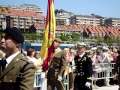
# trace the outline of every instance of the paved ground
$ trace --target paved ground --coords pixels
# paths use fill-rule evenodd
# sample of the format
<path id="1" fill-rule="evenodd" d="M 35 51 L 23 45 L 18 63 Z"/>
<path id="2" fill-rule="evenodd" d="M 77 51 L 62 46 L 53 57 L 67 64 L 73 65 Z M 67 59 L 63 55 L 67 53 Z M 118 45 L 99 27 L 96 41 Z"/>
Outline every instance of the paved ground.
<path id="1" fill-rule="evenodd" d="M 97 87 L 92 90 L 118 90 L 118 86 L 107 86 L 109 87 L 105 86 L 103 87 Z"/>

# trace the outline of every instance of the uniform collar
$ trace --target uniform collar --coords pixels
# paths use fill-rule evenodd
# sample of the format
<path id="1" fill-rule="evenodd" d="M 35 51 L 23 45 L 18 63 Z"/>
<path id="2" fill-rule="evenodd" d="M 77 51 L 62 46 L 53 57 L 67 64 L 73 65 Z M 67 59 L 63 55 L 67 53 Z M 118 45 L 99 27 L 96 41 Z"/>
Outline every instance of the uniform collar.
<path id="1" fill-rule="evenodd" d="M 83 53 L 79 55 L 79 57 L 83 57 L 85 53 L 84 51 Z"/>
<path id="2" fill-rule="evenodd" d="M 19 51 L 15 53 L 6 58 L 7 64 L 8 65 L 17 55 L 21 52 Z"/>

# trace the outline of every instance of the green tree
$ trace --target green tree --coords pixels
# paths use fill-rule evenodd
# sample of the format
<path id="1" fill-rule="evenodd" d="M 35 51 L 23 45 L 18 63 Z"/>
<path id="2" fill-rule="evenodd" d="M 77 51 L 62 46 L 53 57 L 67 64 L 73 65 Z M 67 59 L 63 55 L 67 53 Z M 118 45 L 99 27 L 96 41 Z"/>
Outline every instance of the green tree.
<path id="1" fill-rule="evenodd" d="M 33 33 L 23 33 L 26 40 L 34 41 L 35 40 L 41 40 L 41 37 L 39 33 L 35 32 Z"/>
<path id="2" fill-rule="evenodd" d="M 72 34 L 71 32 L 71 37 L 72 41 L 80 41 L 80 33 L 73 32 Z"/>
<path id="3" fill-rule="evenodd" d="M 95 37 L 97 45 L 98 44 L 100 44 L 104 42 L 104 38 L 102 37 L 98 37 L 100 36 L 96 37 Z"/>
<path id="4" fill-rule="evenodd" d="M 62 33 L 61 32 L 60 39 L 63 41 L 69 41 L 71 37 L 70 34 Z"/>

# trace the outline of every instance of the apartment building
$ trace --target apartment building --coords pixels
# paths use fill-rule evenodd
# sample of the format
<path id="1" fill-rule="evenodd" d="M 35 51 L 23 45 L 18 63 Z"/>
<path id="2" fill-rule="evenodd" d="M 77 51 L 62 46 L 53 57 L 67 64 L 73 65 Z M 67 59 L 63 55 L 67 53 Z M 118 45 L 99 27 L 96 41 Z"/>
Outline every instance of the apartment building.
<path id="1" fill-rule="evenodd" d="M 120 18 L 106 18 L 105 21 L 105 25 L 113 26 L 116 27 L 120 27 Z"/>
<path id="2" fill-rule="evenodd" d="M 29 29 L 30 26 L 34 24 L 44 24 L 44 17 L 43 12 L 39 7 L 38 9 L 36 5 L 36 8 L 33 4 L 33 6 L 27 5 L 25 3 L 25 5 L 14 7 L 2 7 L 1 5 L 0 16 L 0 28 L 4 29 L 2 28 L 5 27 L 6 24 L 6 27 L 17 27 L 21 29 L 22 30 Z M 5 12 L 5 8 L 7 8 L 6 10 Z"/>
<path id="3" fill-rule="evenodd" d="M 101 24 L 101 19 L 94 16 L 84 15 L 75 15 L 71 17 L 71 22 L 70 20 L 71 24 L 81 24 L 92 25 L 96 26 Z"/>
<path id="4" fill-rule="evenodd" d="M 6 23 L 5 16 L 1 14 L 0 15 L 0 29 L 5 29 L 6 25 Z"/>
<path id="5" fill-rule="evenodd" d="M 59 25 L 69 25 L 70 23 L 70 17 L 74 15 L 72 12 L 64 11 L 66 10 L 60 9 L 61 10 L 56 9 L 55 11 L 56 17 L 56 24 Z"/>

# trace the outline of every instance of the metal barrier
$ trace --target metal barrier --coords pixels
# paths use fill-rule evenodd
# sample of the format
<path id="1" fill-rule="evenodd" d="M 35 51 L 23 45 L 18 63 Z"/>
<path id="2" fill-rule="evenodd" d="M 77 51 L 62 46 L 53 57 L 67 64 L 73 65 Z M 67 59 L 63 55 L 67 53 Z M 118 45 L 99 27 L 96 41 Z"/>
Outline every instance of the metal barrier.
<path id="1" fill-rule="evenodd" d="M 93 74 L 91 78 L 90 78 L 92 81 L 92 86 L 94 86 L 94 83 L 93 82 L 100 79 L 105 79 L 107 81 L 108 80 L 109 82 L 108 78 L 109 79 L 114 77 L 113 72 L 114 67 L 115 63 L 102 63 L 94 65 L 97 67 L 94 67 L 93 65 Z M 40 88 L 40 90 L 47 90 L 47 79 L 45 77 L 45 73 L 40 71 L 37 71 L 35 74 L 34 87 L 36 88 Z M 64 81 L 63 82 L 65 89 L 65 90 L 69 90 L 69 76 L 68 74 L 65 78 L 64 76 Z"/>
<path id="2" fill-rule="evenodd" d="M 65 90 L 69 90 L 69 75 L 66 75 L 64 78 L 63 82 L 64 88 Z"/>
<path id="3" fill-rule="evenodd" d="M 34 86 L 34 88 L 37 88 L 37 90 L 47 90 L 47 79 L 45 77 L 45 73 L 38 70 L 38 71 L 35 72 Z"/>
<path id="4" fill-rule="evenodd" d="M 91 78 L 88 79 L 91 79 L 92 83 L 92 88 L 94 86 L 93 82 L 98 80 L 101 79 L 105 79 L 106 83 L 109 83 L 109 79 L 114 77 L 113 72 L 114 67 L 115 63 L 101 63 L 94 65 L 98 68 L 95 68 L 93 65 L 93 73 Z M 69 75 L 67 75 L 64 79 L 64 83 L 63 81 L 65 89 L 65 90 L 69 90 Z"/>
<path id="5" fill-rule="evenodd" d="M 113 72 L 114 67 L 115 63 L 101 63 L 94 65 L 98 68 L 93 67 L 93 74 L 91 78 L 92 82 L 92 86 L 94 86 L 94 83 L 93 82 L 98 80 L 101 79 L 105 79 L 106 86 L 107 85 L 109 85 L 109 79 L 114 77 Z"/>
<path id="6" fill-rule="evenodd" d="M 96 64 L 95 66 L 98 66 L 97 68 L 93 68 L 93 75 L 92 78 L 96 78 L 96 79 L 103 79 L 107 77 L 107 78 L 112 78 L 113 76 L 112 72 L 113 72 L 114 67 L 115 63 L 100 63 L 100 64 Z M 107 76 L 107 73 L 109 73 Z M 108 76 L 109 75 L 109 76 Z"/>

